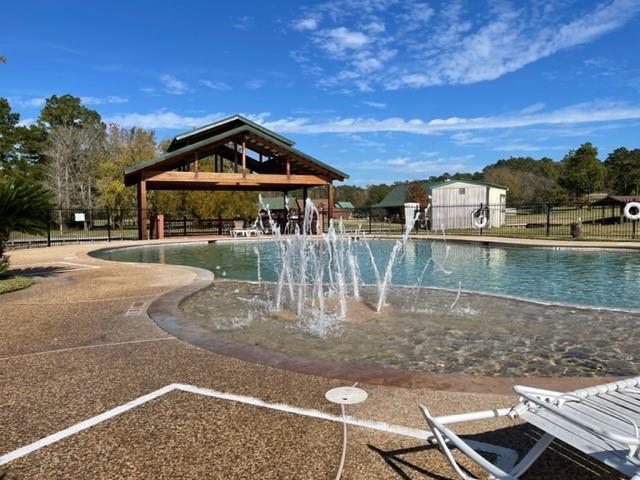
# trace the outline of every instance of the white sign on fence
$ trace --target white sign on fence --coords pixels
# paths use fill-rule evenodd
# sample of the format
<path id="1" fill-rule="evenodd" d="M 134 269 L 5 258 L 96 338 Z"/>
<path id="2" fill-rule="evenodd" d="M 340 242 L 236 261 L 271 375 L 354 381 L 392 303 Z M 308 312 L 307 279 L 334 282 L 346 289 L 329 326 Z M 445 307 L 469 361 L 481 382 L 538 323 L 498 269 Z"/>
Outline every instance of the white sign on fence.
<path id="1" fill-rule="evenodd" d="M 75 221 L 78 222 L 85 222 L 85 214 L 83 213 L 75 213 Z"/>

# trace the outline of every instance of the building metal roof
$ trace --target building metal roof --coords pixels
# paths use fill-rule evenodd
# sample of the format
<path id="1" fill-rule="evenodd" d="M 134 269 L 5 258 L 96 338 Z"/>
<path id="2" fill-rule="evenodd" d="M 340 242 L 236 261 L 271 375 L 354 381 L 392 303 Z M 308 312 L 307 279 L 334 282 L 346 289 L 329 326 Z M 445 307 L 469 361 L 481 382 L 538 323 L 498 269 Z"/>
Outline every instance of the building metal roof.
<path id="1" fill-rule="evenodd" d="M 624 205 L 630 202 L 640 202 L 640 196 L 626 195 L 610 195 L 597 201 L 593 202 L 593 205 L 614 205 L 618 204 L 620 205 Z"/>
<path id="2" fill-rule="evenodd" d="M 408 186 L 411 182 L 402 183 L 396 184 L 383 200 L 372 206 L 376 208 L 392 208 L 401 207 L 405 204 L 406 193 Z M 434 189 L 446 186 L 457 182 L 481 186 L 490 187 L 508 190 L 508 187 L 496 184 L 473 180 L 453 179 L 448 179 L 442 182 L 430 182 L 424 181 L 422 182 L 427 193 L 430 194 Z"/>
<path id="3" fill-rule="evenodd" d="M 383 200 L 371 206 L 377 208 L 389 208 L 402 207 L 406 201 L 405 202 L 407 188 L 410 182 L 396 184 Z M 426 192 L 429 193 L 431 188 L 431 182 L 422 182 Z"/>
<path id="4" fill-rule="evenodd" d="M 129 186 L 138 183 L 143 171 L 162 170 L 167 171 L 178 167 L 181 163 L 193 157 L 196 152 L 203 153 L 202 158 L 213 153 L 217 149 L 241 135 L 248 135 L 249 139 L 247 147 L 252 150 L 272 156 L 271 160 L 262 163 L 254 162 L 256 167 L 267 169 L 272 169 L 277 162 L 282 162 L 284 158 L 290 158 L 292 162 L 292 173 L 316 173 L 320 172 L 324 175 L 340 181 L 349 178 L 347 174 L 293 147 L 294 142 L 239 115 L 235 115 L 174 137 L 167 151 L 151 159 L 129 166 L 125 168 L 125 184 Z"/>

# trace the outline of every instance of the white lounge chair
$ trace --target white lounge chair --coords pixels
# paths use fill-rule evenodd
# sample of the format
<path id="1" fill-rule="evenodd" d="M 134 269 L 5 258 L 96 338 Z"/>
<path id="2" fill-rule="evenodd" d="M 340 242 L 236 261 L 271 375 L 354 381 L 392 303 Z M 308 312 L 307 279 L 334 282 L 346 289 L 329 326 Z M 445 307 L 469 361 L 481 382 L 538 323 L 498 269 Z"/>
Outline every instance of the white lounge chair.
<path id="1" fill-rule="evenodd" d="M 555 437 L 635 480 L 640 480 L 640 376 L 633 378 L 564 393 L 515 385 L 514 390 L 519 397 L 519 403 L 510 408 L 438 417 L 433 417 L 425 406 L 420 405 L 420 411 L 429 425 L 433 437 L 429 436 L 427 440 L 438 445 L 457 474 L 465 480 L 475 479 L 466 474 L 457 463 L 450 450 L 451 444 L 489 473 L 489 478 L 504 479 L 517 479 L 528 469 L 549 445 Z M 519 463 L 507 472 L 482 457 L 445 425 L 449 424 L 503 416 L 522 419 L 541 429 L 545 433 Z"/>
<path id="2" fill-rule="evenodd" d="M 232 237 L 243 236 L 247 236 L 246 230 L 244 228 L 244 220 L 234 220 L 234 228 L 230 230 L 230 233 Z"/>

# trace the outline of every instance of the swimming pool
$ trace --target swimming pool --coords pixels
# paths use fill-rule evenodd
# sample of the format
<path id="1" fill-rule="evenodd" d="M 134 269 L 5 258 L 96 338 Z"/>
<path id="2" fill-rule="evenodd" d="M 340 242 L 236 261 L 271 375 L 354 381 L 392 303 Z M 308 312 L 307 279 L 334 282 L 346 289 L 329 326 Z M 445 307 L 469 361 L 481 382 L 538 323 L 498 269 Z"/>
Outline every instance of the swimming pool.
<path id="1" fill-rule="evenodd" d="M 516 297 L 536 301 L 622 309 L 640 309 L 640 253 L 632 250 L 570 249 L 478 245 L 469 243 L 417 240 L 409 240 L 393 268 L 392 281 L 393 285 L 415 285 L 419 282 L 424 286 L 436 287 Z M 263 281 L 276 281 L 278 268 L 277 243 L 270 241 L 231 242 L 172 244 L 95 251 L 94 256 L 108 260 L 163 263 L 193 266 L 211 270 L 219 277 L 240 280 L 258 280 L 258 270 Z M 368 251 L 357 241 L 354 249 L 363 283 L 374 284 L 375 276 Z M 369 239 L 369 244 L 378 268 L 382 270 L 396 241 Z"/>

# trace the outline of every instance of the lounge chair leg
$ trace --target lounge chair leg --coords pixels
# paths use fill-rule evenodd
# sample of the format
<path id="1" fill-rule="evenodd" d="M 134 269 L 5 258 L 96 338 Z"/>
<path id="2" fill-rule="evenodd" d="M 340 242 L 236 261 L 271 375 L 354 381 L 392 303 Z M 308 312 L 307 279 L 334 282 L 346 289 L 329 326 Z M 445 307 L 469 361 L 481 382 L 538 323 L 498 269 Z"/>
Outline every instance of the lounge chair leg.
<path id="1" fill-rule="evenodd" d="M 515 465 L 513 469 L 509 472 L 513 477 L 518 478 L 526 472 L 546 449 L 553 440 L 554 436 L 548 433 L 545 433 L 528 452 L 522 460 Z"/>

